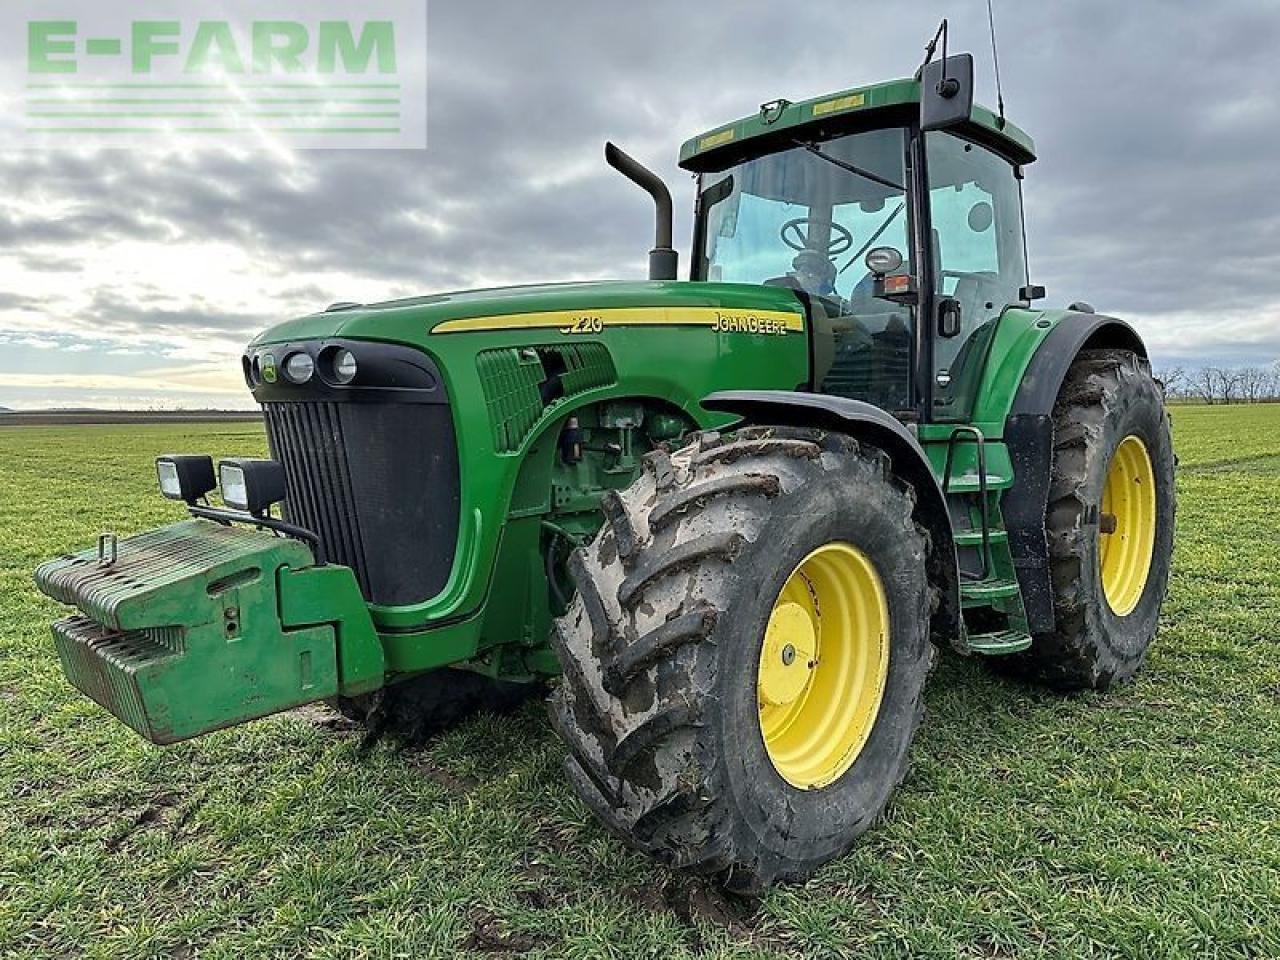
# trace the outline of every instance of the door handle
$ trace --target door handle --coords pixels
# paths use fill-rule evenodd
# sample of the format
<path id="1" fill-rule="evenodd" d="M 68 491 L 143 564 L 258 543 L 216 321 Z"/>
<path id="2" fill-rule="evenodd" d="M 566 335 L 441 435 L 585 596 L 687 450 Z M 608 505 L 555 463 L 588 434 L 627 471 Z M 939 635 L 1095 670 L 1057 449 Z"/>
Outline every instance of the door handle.
<path id="1" fill-rule="evenodd" d="M 959 335 L 962 329 L 962 315 L 960 302 L 952 297 L 944 297 L 938 301 L 936 310 L 938 335 L 943 338 L 953 338 Z"/>

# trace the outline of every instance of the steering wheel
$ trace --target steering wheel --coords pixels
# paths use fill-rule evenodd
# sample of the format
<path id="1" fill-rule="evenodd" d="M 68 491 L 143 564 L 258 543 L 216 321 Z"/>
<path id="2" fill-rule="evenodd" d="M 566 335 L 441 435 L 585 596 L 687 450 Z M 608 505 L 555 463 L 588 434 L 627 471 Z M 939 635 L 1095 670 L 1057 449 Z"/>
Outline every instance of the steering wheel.
<path id="1" fill-rule="evenodd" d="M 818 249 L 809 243 L 813 233 L 812 225 L 828 228 L 834 235 L 828 243 L 826 253 L 829 258 L 843 253 L 852 248 L 854 240 L 852 233 L 845 227 L 833 221 L 810 217 L 800 217 L 784 223 L 780 231 L 781 240 L 790 248 L 797 251 Z"/>

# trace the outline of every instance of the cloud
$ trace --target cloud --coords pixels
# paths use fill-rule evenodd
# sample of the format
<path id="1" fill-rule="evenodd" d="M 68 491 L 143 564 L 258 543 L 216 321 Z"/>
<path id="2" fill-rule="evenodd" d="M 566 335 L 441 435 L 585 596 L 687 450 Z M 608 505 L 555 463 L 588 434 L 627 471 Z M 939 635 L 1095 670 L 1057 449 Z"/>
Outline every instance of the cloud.
<path id="1" fill-rule="evenodd" d="M 439 290 L 545 280 L 641 276 L 653 226 L 649 201 L 602 163 L 601 144 L 610 138 L 669 179 L 676 197 L 678 238 L 691 234 L 692 183 L 674 164 L 680 141 L 783 95 L 792 100 L 912 72 L 940 16 L 950 16 L 953 47 L 975 51 L 981 100 L 994 103 L 983 0 L 919 3 L 885 18 L 880 4 L 834 0 L 784 6 L 767 2 L 600 4 L 577 0 L 431 5 L 427 151 L 208 150 L 0 151 L 0 332 L 94 348 L 0 354 L 0 405 L 40 405 L 39 387 L 12 380 L 42 352 L 70 365 L 92 356 L 108 375 L 140 382 L 139 357 L 225 364 L 227 396 L 238 395 L 238 347 L 268 323 L 343 300 L 372 301 Z M 1243 0 L 1215 4 L 1210 26 L 1200 5 L 1143 0 L 1123 5 L 1092 0 L 1069 4 L 995 4 L 1009 116 L 1036 136 L 1041 159 L 1027 170 L 1026 193 L 1033 280 L 1049 287 L 1051 304 L 1081 299 L 1135 322 L 1160 359 L 1212 354 L 1217 362 L 1261 361 L 1280 355 L 1280 206 L 1274 200 L 1274 157 L 1280 149 L 1280 101 L 1270 90 L 1271 59 L 1280 42 L 1280 14 Z M 82 380 L 58 389 L 103 390 Z"/>
<path id="2" fill-rule="evenodd" d="M 0 311 L 9 311 L 14 312 L 39 309 L 39 301 L 14 293 L 0 291 Z"/>

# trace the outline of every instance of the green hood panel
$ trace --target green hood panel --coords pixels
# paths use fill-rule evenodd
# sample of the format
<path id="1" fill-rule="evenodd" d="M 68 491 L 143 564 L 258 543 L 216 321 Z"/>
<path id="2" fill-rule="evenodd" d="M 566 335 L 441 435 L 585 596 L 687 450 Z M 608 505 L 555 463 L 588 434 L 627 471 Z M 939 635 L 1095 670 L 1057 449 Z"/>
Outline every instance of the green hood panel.
<path id="1" fill-rule="evenodd" d="M 503 544 L 520 543 L 512 525 L 533 523 L 535 551 L 540 530 L 532 512 L 553 496 L 551 472 L 561 429 L 578 408 L 611 403 L 644 404 L 688 429 L 711 429 L 733 418 L 701 409 L 702 398 L 719 389 L 804 389 L 810 379 L 810 346 L 804 305 L 792 289 L 759 285 L 676 281 L 558 283 L 457 292 L 336 310 L 282 324 L 262 335 L 251 350 L 282 344 L 316 349 L 322 341 L 391 344 L 422 350 L 437 371 L 451 416 L 458 468 L 457 538 L 449 577 L 436 595 L 410 605 L 370 605 L 374 625 L 381 633 L 389 672 L 409 673 L 471 658 L 478 650 L 523 634 L 524 595 L 494 573 Z M 541 559 L 531 568 L 521 547 L 513 547 L 521 592 L 541 573 Z M 561 393 L 545 397 L 539 387 L 554 370 Z M 414 540 L 400 545 L 405 551 L 437 549 L 437 544 Z M 362 410 L 372 420 L 379 411 Z"/>
<path id="2" fill-rule="evenodd" d="M 251 345 L 334 337 L 421 343 L 433 328 L 447 321 L 543 312 L 605 310 L 640 307 L 681 308 L 723 308 L 728 310 L 802 313 L 801 303 L 790 289 L 757 285 L 676 281 L 609 281 L 515 286 L 445 293 L 370 305 L 342 308 L 278 324 L 257 337 Z"/>

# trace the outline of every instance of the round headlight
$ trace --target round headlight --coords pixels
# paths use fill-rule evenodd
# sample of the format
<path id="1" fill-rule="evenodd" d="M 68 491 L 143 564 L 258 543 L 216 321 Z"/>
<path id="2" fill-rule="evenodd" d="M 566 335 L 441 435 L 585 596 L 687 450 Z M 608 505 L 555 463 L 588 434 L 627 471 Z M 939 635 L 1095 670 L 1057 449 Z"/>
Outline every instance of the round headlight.
<path id="1" fill-rule="evenodd" d="M 305 383 L 310 380 L 314 373 L 315 363 L 311 356 L 305 353 L 295 353 L 287 358 L 284 365 L 285 376 L 292 382 L 299 384 Z"/>
<path id="2" fill-rule="evenodd" d="M 333 376 L 339 383 L 346 384 L 350 383 L 354 380 L 358 369 L 357 362 L 352 352 L 346 349 L 340 349 L 333 358 Z"/>

